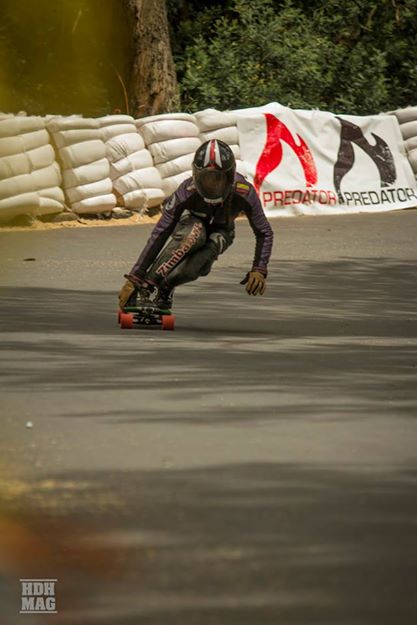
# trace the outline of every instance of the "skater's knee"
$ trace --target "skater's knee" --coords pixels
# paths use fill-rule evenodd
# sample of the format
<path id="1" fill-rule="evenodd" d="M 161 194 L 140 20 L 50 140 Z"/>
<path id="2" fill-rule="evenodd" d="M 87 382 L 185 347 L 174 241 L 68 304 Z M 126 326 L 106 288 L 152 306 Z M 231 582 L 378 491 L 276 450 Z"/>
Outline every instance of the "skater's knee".
<path id="1" fill-rule="evenodd" d="M 230 231 L 216 231 L 210 234 L 208 243 L 210 247 L 216 255 L 216 259 L 220 255 L 233 243 L 234 237 L 234 231 L 232 230 Z"/>

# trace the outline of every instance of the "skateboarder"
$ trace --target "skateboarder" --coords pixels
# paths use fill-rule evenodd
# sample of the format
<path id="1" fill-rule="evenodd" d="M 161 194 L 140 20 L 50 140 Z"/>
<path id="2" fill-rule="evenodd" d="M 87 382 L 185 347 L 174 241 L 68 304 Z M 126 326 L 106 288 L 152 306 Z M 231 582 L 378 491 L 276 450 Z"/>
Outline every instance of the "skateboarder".
<path id="1" fill-rule="evenodd" d="M 233 242 L 235 235 L 234 221 L 241 212 L 245 212 L 256 238 L 255 252 L 252 267 L 240 284 L 246 284 L 246 292 L 251 295 L 263 295 L 266 288 L 267 267 L 273 243 L 273 233 L 254 188 L 243 176 L 237 173 L 234 155 L 229 146 L 220 140 L 213 139 L 202 144 L 196 151 L 192 166 L 192 176 L 183 182 L 173 194 L 164 201 L 162 215 L 138 259 L 129 273 L 125 275 L 126 281 L 119 294 L 119 304 L 122 309 L 129 303 L 135 302 L 139 293 L 140 302 L 150 302 L 151 294 L 156 290 L 154 305 L 162 309 L 172 308 L 173 294 L 175 287 L 209 274 L 214 262 Z"/>

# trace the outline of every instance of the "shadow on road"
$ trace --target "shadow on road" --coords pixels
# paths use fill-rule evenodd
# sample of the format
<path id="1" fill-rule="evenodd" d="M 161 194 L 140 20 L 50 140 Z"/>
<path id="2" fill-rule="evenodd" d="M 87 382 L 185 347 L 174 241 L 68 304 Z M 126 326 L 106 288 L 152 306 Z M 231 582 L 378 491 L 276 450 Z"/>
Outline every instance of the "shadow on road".
<path id="1" fill-rule="evenodd" d="M 8 356 L 3 375 L 8 387 L 29 390 L 109 390 L 150 392 L 151 401 L 142 401 L 117 411 L 101 409 L 75 415 L 119 420 L 206 422 L 304 417 L 332 419 L 339 414 L 345 397 L 348 401 L 351 415 L 391 412 L 415 417 L 417 354 L 415 267 L 410 263 L 394 262 L 384 259 L 344 260 L 336 262 L 275 262 L 271 268 L 267 294 L 264 298 L 248 297 L 240 285 L 241 270 L 230 267 L 177 291 L 177 329 L 174 333 L 157 331 L 121 331 L 116 322 L 116 294 L 103 291 L 90 292 L 33 288 L 19 289 L 6 288 L 1 290 L 3 348 Z M 154 398 L 162 395 L 165 402 L 159 403 Z M 178 397 L 186 398 L 179 408 Z"/>
<path id="2" fill-rule="evenodd" d="M 83 567 L 83 555 L 77 552 L 69 568 L 67 550 L 56 551 L 49 575 L 60 576 L 63 590 L 71 586 L 75 604 L 64 606 L 58 618 L 66 625 L 388 625 L 409 625 L 416 622 L 415 579 L 416 472 L 390 467 L 368 474 L 365 466 L 331 468 L 314 465 L 248 462 L 188 469 L 75 471 L 37 475 L 13 500 L 6 500 L 2 509 L 19 521 L 19 509 L 47 511 L 78 524 L 85 539 L 91 527 L 91 543 L 98 540 L 110 550 L 110 581 L 97 574 L 87 583 L 77 575 Z M 1 289 L 3 369 L 3 386 L 26 399 L 36 392 L 53 393 L 52 417 L 110 422 L 219 424 L 238 423 L 241 428 L 268 420 L 301 419 L 308 421 L 371 417 L 416 416 L 416 306 L 415 267 L 410 263 L 367 258 L 334 262 L 282 262 L 272 264 L 266 298 L 248 298 L 240 287 L 241 271 L 236 267 L 217 269 L 206 279 L 177 291 L 178 330 L 174 333 L 122 331 L 117 327 L 115 293 L 32 288 Z M 41 522 L 36 535 L 43 543 L 52 540 Z M 79 487 L 74 498 L 68 498 L 69 481 Z M 45 492 L 38 483 L 47 477 L 51 488 Z M 35 512 L 20 522 L 32 524 Z M 71 395 L 78 393 L 78 402 L 71 403 Z M 86 405 L 84 391 L 92 393 Z M 114 497 L 119 503 L 105 507 Z M 257 428 L 247 428 L 250 437 Z M 68 541 L 74 539 L 69 526 Z"/>
<path id="3" fill-rule="evenodd" d="M 383 336 L 413 336 L 417 297 L 415 288 L 416 272 L 414 264 L 386 259 L 343 259 L 336 262 L 271 261 L 267 294 L 262 299 L 245 296 L 239 282 L 242 277 L 240 269 L 228 267 L 214 270 L 210 277 L 177 289 L 176 305 L 181 333 L 199 330 L 220 336 L 233 330 L 239 336 L 247 333 L 285 336 L 329 336 L 334 329 L 341 333 L 340 323 L 348 325 L 350 334 L 356 329 L 356 335 L 372 330 L 372 336 L 380 333 L 379 323 L 384 322 Z M 0 323 L 0 330 L 7 332 L 87 333 L 103 335 L 115 333 L 115 313 L 117 309 L 117 294 L 104 291 L 88 291 L 40 288 L 4 288 L 0 289 L 0 300 L 3 314 Z"/>
<path id="4" fill-rule="evenodd" d="M 205 625 L 304 624 L 339 625 L 408 625 L 416 620 L 415 581 L 416 472 L 396 472 L 370 475 L 306 465 L 259 463 L 188 470 L 88 472 L 71 473 L 71 480 L 88 482 L 92 494 L 117 492 L 122 501 L 120 507 L 104 514 L 91 507 L 77 510 L 77 523 L 95 524 L 95 531 L 85 555 L 90 558 L 95 541 L 106 546 L 107 553 L 118 565 L 113 572 L 111 562 L 106 579 L 98 572 L 80 586 L 77 576 L 77 566 L 83 570 L 83 553 L 69 560 L 64 549 L 55 555 L 53 571 L 59 570 L 61 589 L 72 588 L 72 602 L 61 613 L 62 623 L 90 625 L 166 625 Z M 52 476 L 56 484 L 69 478 L 66 474 Z M 39 532 L 38 539 L 47 543 L 52 538 Z M 65 502 L 63 498 L 61 514 L 65 514 Z M 30 492 L 37 494 L 35 483 Z M 76 605 L 78 612 L 68 611 Z"/>

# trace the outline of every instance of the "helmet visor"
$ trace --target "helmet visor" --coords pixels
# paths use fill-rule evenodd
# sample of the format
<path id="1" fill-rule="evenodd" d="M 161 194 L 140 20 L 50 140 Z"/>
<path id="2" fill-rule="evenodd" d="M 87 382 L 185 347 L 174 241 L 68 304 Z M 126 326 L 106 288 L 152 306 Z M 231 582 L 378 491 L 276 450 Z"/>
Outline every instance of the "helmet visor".
<path id="1" fill-rule="evenodd" d="M 204 169 L 195 176 L 195 182 L 197 190 L 202 197 L 209 200 L 222 200 L 227 196 L 229 189 L 228 177 L 225 171 L 221 171 L 213 169 Z"/>

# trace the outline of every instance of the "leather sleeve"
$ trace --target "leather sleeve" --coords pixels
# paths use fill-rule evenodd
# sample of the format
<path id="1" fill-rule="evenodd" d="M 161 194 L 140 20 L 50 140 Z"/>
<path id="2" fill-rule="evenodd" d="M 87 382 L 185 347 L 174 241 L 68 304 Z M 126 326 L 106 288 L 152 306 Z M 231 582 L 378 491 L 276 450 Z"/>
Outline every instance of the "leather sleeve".
<path id="1" fill-rule="evenodd" d="M 258 196 L 252 184 L 249 192 L 245 198 L 246 202 L 245 212 L 256 238 L 256 244 L 254 258 L 252 266 L 252 271 L 258 271 L 262 273 L 266 276 L 268 263 L 271 255 L 274 237 L 272 228 L 265 214 Z"/>

